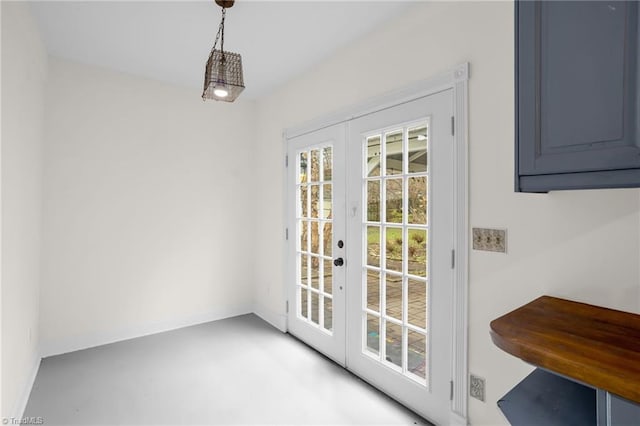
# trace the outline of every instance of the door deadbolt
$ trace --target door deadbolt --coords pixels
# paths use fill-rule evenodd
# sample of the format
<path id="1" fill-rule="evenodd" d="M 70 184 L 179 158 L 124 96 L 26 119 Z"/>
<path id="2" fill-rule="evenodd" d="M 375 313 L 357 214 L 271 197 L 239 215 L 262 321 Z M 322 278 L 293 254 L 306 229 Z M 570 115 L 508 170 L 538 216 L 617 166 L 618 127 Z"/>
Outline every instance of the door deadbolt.
<path id="1" fill-rule="evenodd" d="M 344 242 L 341 240 L 339 240 L 337 244 L 338 248 L 343 248 L 344 246 Z"/>

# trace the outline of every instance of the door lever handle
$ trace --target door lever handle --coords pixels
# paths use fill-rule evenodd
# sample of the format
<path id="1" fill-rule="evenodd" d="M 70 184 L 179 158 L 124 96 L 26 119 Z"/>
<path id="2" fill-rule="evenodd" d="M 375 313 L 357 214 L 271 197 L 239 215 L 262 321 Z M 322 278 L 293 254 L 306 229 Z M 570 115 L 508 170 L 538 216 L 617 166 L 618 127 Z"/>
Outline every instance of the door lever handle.
<path id="1" fill-rule="evenodd" d="M 335 266 L 339 267 L 344 265 L 344 261 L 342 257 L 338 257 L 340 258 L 336 258 L 333 263 L 334 263 Z"/>

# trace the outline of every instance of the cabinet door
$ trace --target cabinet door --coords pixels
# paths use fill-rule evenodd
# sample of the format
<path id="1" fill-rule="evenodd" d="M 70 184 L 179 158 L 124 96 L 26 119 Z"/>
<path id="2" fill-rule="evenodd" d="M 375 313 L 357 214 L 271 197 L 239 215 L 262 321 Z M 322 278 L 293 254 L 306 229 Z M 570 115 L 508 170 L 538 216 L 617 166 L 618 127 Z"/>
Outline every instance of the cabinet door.
<path id="1" fill-rule="evenodd" d="M 517 43 L 516 60 L 517 155 L 519 183 L 518 191 L 563 189 L 606 186 L 607 177 L 601 173 L 625 169 L 640 180 L 640 168 L 638 84 L 638 2 L 570 1 L 535 2 L 518 2 L 516 10 Z"/>

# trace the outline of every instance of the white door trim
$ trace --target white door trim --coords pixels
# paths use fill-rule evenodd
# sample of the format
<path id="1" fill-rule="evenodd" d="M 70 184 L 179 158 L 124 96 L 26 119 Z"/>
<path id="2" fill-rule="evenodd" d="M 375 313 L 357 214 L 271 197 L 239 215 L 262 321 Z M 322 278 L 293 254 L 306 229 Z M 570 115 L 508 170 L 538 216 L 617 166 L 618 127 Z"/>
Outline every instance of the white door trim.
<path id="1" fill-rule="evenodd" d="M 283 150 L 286 157 L 286 141 L 291 138 L 355 119 L 359 117 L 417 99 L 448 89 L 453 89 L 454 103 L 454 150 L 455 168 L 454 172 L 455 198 L 454 208 L 455 212 L 454 234 L 455 242 L 455 265 L 452 316 L 452 333 L 453 339 L 451 376 L 453 383 L 451 407 L 451 424 L 464 425 L 468 423 L 467 418 L 468 402 L 466 389 L 468 385 L 468 252 L 469 248 L 468 191 L 468 95 L 469 63 L 464 63 L 457 66 L 450 71 L 429 79 L 415 83 L 403 89 L 382 95 L 323 117 L 310 121 L 303 125 L 289 128 L 283 132 Z M 286 165 L 283 179 L 284 205 L 287 206 Z M 283 290 L 283 307 L 287 304 L 288 279 Z M 283 217 L 285 231 L 289 219 L 285 213 Z M 282 253 L 287 253 L 285 239 Z M 284 261 L 286 267 L 286 255 Z"/>
<path id="2" fill-rule="evenodd" d="M 468 93 L 469 63 L 455 70 L 452 85 L 454 92 L 454 159 L 455 163 L 454 180 L 455 196 L 454 201 L 455 271 L 454 269 L 453 322 L 452 379 L 454 384 L 451 411 L 451 424 L 466 425 L 468 404 L 467 392 L 468 384 L 468 270 L 469 230 L 468 145 Z"/>

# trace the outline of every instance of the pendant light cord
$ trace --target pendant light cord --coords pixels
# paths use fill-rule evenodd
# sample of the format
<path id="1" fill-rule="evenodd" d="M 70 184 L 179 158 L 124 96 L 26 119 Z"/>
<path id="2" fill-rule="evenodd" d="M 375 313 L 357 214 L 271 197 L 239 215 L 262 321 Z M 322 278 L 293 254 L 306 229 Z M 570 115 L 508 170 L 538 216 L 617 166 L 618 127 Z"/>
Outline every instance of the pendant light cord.
<path id="1" fill-rule="evenodd" d="M 221 40 L 221 50 L 222 60 L 224 60 L 224 26 L 226 14 L 226 8 L 222 8 L 222 17 L 217 34 L 215 40 L 215 41 L 210 53 L 213 53 L 216 47 L 219 40 Z"/>
<path id="2" fill-rule="evenodd" d="M 223 61 L 224 59 L 224 26 L 226 14 L 226 8 L 222 8 L 222 17 L 219 31 L 221 31 L 221 50 Z"/>

